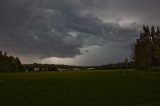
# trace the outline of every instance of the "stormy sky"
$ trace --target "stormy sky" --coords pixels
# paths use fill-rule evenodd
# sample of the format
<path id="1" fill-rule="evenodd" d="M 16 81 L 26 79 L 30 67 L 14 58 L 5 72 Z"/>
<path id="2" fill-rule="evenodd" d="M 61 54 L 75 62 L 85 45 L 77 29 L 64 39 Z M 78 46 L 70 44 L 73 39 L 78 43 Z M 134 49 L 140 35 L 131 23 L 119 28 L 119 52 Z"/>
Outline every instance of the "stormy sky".
<path id="1" fill-rule="evenodd" d="M 138 36 L 138 34 L 143 24 L 152 25 L 160 25 L 160 0 L 0 0 L 0 50 L 5 51 L 10 55 L 18 56 L 23 63 L 31 63 L 35 62 L 39 63 L 56 64 L 83 65 L 101 65 L 110 63 L 114 63 L 122 61 L 127 57 L 130 57 L 133 43 Z"/>

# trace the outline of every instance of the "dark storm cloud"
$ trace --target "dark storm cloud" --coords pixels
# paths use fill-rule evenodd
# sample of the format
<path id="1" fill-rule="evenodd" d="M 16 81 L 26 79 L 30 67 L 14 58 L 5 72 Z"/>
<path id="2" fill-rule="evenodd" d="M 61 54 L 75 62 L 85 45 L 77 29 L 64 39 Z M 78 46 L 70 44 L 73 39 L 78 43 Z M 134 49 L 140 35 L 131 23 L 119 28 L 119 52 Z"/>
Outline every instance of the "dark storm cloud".
<path id="1" fill-rule="evenodd" d="M 141 18 L 144 22 L 152 19 L 154 15 L 148 18 L 144 18 L 150 14 L 155 13 L 159 14 L 158 3 L 160 2 L 157 0 L 153 0 L 155 1 L 151 6 L 151 1 L 141 0 L 94 0 L 0 0 L 0 48 L 5 51 L 15 54 L 30 56 L 47 57 L 73 57 L 82 54 L 80 49 L 86 46 L 93 46 L 97 45 L 99 46 L 106 45 L 109 43 L 121 44 L 121 48 L 129 48 L 128 44 L 129 45 L 133 42 L 137 35 L 137 31 L 133 28 L 122 27 L 118 23 L 104 22 L 101 16 L 110 15 L 116 16 L 112 18 L 119 18 L 122 14 L 127 18 L 133 15 Z M 159 21 L 158 20 L 158 15 L 155 20 Z"/>
<path id="2" fill-rule="evenodd" d="M 99 0 L 102 2 L 96 1 L 98 0 L 89 1 L 75 0 L 77 1 L 69 0 L 11 0 L 1 0 L 0 3 L 0 45 L 1 49 L 15 54 L 32 55 L 36 55 L 40 57 L 48 57 L 52 56 L 59 57 L 73 57 L 81 54 L 80 49 L 85 46 L 92 45 L 104 45 L 108 42 L 115 41 L 122 41 L 130 39 L 130 34 L 135 34 L 135 31 L 131 30 L 123 29 L 117 24 L 107 23 L 103 23 L 99 18 L 94 16 L 91 14 L 80 14 L 87 9 L 102 8 L 107 3 L 106 0 Z"/>

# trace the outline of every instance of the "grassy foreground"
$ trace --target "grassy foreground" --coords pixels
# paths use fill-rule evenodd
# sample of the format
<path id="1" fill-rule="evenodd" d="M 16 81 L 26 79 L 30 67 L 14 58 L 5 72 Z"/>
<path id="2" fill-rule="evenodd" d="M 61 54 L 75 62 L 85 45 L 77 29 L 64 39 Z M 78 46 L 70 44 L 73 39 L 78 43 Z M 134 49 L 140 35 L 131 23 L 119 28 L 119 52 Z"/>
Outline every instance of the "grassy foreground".
<path id="1" fill-rule="evenodd" d="M 0 73 L 0 106 L 160 106 L 160 73 L 152 72 L 136 72 L 132 71 L 127 74 L 122 70 L 120 71 L 90 71 L 84 72 L 86 71 L 72 72 L 58 72 L 24 73 Z"/>

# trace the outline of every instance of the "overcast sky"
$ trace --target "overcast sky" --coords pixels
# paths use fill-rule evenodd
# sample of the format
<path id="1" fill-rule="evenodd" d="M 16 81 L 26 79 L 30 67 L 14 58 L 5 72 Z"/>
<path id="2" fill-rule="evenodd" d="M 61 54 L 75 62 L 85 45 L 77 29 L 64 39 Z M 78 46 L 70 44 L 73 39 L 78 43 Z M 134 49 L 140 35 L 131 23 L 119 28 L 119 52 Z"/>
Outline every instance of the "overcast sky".
<path id="1" fill-rule="evenodd" d="M 114 63 L 122 61 L 127 57 L 130 57 L 131 53 L 131 49 L 133 44 L 135 40 L 138 36 L 139 31 L 143 24 L 154 25 L 160 25 L 160 0 L 0 0 L 0 50 L 8 52 L 8 54 L 20 57 L 21 61 L 24 63 L 31 63 L 35 62 L 40 63 L 61 64 L 78 65 L 101 65 L 110 63 Z"/>

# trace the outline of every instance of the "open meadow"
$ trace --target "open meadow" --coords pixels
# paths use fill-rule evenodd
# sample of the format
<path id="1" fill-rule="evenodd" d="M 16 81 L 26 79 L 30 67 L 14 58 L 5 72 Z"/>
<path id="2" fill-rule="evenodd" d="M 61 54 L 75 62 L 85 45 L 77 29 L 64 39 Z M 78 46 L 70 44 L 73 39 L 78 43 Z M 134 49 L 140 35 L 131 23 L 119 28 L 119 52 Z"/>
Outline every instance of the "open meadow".
<path id="1" fill-rule="evenodd" d="M 112 71 L 81 71 L 73 72 L 75 71 L 61 72 L 42 72 L 18 73 L 0 73 L 0 106 L 160 106 L 160 73 L 156 72 L 143 72 L 129 71 L 129 73 L 126 73 L 125 70 L 114 70 Z"/>

